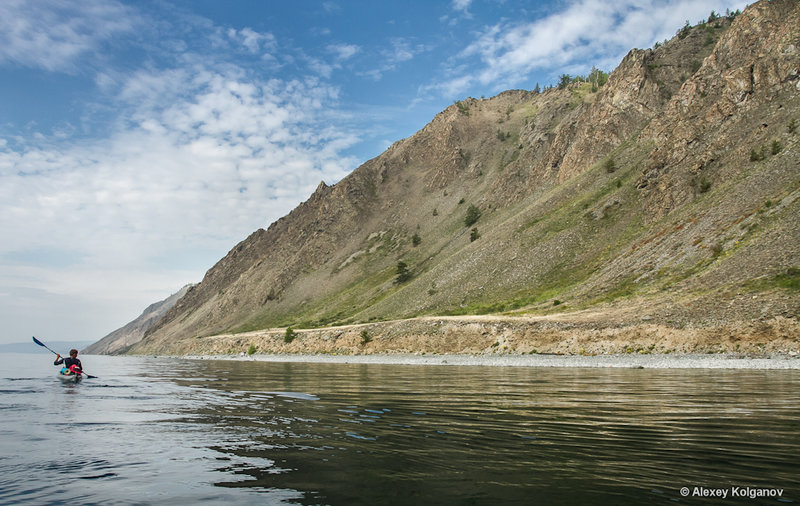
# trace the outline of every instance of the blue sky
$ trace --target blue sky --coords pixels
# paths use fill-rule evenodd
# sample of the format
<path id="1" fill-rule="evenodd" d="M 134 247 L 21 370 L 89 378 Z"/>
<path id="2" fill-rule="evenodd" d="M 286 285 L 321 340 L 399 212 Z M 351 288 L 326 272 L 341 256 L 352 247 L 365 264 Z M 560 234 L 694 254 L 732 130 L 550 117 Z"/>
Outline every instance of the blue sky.
<path id="1" fill-rule="evenodd" d="M 713 11 L 743 9 L 746 3 L 733 0 L 554 1 L 474 0 L 381 2 L 370 1 L 142 0 L 2 0 L 0 8 L 0 343 L 27 340 L 30 335 L 61 340 L 97 339 L 137 316 L 146 306 L 195 281 L 242 238 L 281 217 L 310 195 L 321 179 L 331 185 L 402 137 L 410 136 L 457 99 L 495 95 L 505 89 L 552 85 L 561 73 L 587 74 L 593 65 L 610 72 L 632 47 L 646 48 L 673 35 L 688 20 L 694 24 Z"/>

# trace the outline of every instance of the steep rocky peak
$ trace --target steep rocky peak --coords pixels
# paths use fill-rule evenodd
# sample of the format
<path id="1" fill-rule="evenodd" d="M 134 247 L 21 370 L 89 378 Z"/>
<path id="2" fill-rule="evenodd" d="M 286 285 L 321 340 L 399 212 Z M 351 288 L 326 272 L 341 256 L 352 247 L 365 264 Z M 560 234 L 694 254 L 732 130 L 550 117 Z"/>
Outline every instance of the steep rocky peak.
<path id="1" fill-rule="evenodd" d="M 320 198 L 325 192 L 329 187 L 325 182 L 326 181 L 321 181 L 317 187 L 312 195 L 312 198 L 317 197 L 315 198 Z"/>

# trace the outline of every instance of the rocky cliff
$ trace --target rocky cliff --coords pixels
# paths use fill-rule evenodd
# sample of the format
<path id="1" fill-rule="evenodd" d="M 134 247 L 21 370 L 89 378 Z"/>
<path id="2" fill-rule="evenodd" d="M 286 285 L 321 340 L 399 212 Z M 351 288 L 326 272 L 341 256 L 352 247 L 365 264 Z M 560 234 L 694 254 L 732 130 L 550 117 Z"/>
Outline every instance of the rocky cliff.
<path id="1" fill-rule="evenodd" d="M 333 186 L 322 183 L 309 199 L 283 218 L 241 242 L 148 331 L 131 352 L 182 352 L 198 337 L 276 327 L 310 328 L 435 315 L 503 314 L 507 317 L 567 315 L 590 310 L 608 315 L 604 325 L 635 325 L 643 317 L 666 328 L 708 327 L 735 328 L 738 322 L 790 318 L 781 328 L 796 329 L 800 257 L 800 172 L 798 150 L 800 105 L 800 3 L 790 0 L 760 1 L 734 18 L 723 17 L 683 30 L 659 48 L 631 51 L 601 88 L 585 81 L 539 93 L 515 90 L 487 99 L 468 98 L 447 108 L 414 136 L 401 140 Z M 397 282 L 398 261 L 408 265 L 410 279 Z M 481 211 L 474 224 L 466 217 L 471 206 Z"/>

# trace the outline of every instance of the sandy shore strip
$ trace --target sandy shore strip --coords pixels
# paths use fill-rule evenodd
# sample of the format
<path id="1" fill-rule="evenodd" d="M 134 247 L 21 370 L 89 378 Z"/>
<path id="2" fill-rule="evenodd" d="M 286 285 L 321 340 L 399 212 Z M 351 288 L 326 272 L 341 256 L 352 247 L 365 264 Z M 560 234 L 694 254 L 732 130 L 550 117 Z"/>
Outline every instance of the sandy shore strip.
<path id="1" fill-rule="evenodd" d="M 181 358 L 200 360 L 227 360 L 273 362 L 318 363 L 408 365 L 521 367 L 603 368 L 697 369 L 754 369 L 777 370 L 800 370 L 800 356 L 776 354 L 762 357 L 750 357 L 739 354 L 640 354 L 600 355 L 594 356 L 537 354 L 529 355 L 461 355 L 453 354 L 431 355 L 401 354 L 336 355 L 328 354 L 256 354 L 252 355 L 224 355 L 186 356 Z"/>

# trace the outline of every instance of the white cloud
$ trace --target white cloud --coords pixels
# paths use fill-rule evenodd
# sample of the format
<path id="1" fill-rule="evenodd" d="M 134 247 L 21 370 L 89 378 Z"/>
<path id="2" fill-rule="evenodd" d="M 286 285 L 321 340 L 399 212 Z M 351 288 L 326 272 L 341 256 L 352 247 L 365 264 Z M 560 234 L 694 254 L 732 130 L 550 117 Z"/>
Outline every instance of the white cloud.
<path id="1" fill-rule="evenodd" d="M 452 0 L 451 4 L 451 8 L 455 11 L 455 15 L 451 17 L 450 15 L 446 14 L 440 17 L 439 21 L 452 27 L 456 26 L 460 19 L 472 19 L 473 17 L 469 10 L 473 0 Z"/>
<path id="2" fill-rule="evenodd" d="M 240 30 L 229 28 L 227 31 L 227 35 L 230 39 L 244 47 L 251 53 L 270 52 L 274 51 L 277 46 L 277 40 L 273 34 L 269 33 L 263 33 L 257 32 L 250 28 L 246 27 Z"/>
<path id="3" fill-rule="evenodd" d="M 362 50 L 358 45 L 344 44 L 332 44 L 325 48 L 327 53 L 333 55 L 333 59 L 322 59 L 304 54 L 304 58 L 307 63 L 308 67 L 313 73 L 326 79 L 330 79 L 334 72 L 343 68 L 343 62 L 347 61 Z"/>
<path id="4" fill-rule="evenodd" d="M 390 63 L 395 64 L 411 60 L 418 54 L 424 50 L 424 46 L 419 44 L 415 45 L 409 40 L 401 38 L 395 38 L 391 40 L 392 48 L 391 52 L 387 52 L 386 55 Z"/>
<path id="5" fill-rule="evenodd" d="M 330 14 L 337 13 L 341 11 L 341 7 L 338 3 L 330 1 L 326 1 L 322 3 L 322 6 L 325 11 Z"/>
<path id="6" fill-rule="evenodd" d="M 85 54 L 95 51 L 100 44 L 133 29 L 139 21 L 134 12 L 120 3 L 112 0 L 83 0 L 76 2 L 57 0 L 42 0 L 34 2 L 23 0 L 4 0 L 0 5 L 0 63 L 11 62 L 22 66 L 56 71 L 75 72 L 76 60 Z"/>
<path id="7" fill-rule="evenodd" d="M 132 116 L 133 127 L 115 132 L 107 140 L 43 147 L 29 146 L 23 151 L 0 150 L 1 197 L 5 207 L 25 213 L 15 219 L 0 217 L 4 230 L 13 231 L 12 237 L 26 237 L 25 244 L 103 251 L 114 247 L 107 244 L 108 238 L 135 235 L 144 248 L 160 249 L 160 241 L 183 235 L 196 238 L 210 230 L 229 230 L 239 215 L 249 217 L 239 226 L 242 233 L 267 224 L 268 217 L 276 218 L 308 194 L 321 179 L 334 182 L 351 170 L 353 161 L 340 158 L 337 153 L 355 141 L 351 135 L 322 127 L 326 108 L 337 92 L 323 85 L 298 81 L 254 83 L 209 70 L 200 77 L 181 72 L 168 71 L 146 77 L 137 74 L 121 96 L 141 100 L 142 106 Z M 182 99 L 166 94 L 167 105 L 154 99 L 168 84 L 184 90 Z M 291 198 L 275 202 L 274 187 L 289 185 Z M 55 221 L 67 218 L 77 221 L 77 230 L 58 226 Z M 16 240 L 4 241 L 0 251 L 14 250 Z M 292 167 L 304 167 L 303 172 L 288 169 Z M 100 236 L 94 232 L 106 228 Z"/>
<path id="8" fill-rule="evenodd" d="M 406 38 L 395 37 L 390 40 L 390 47 L 380 51 L 381 61 L 383 62 L 377 68 L 362 72 L 361 75 L 364 75 L 376 81 L 380 80 L 385 73 L 397 70 L 400 64 L 411 60 L 421 53 L 428 49 L 424 44 L 418 43 Z"/>
<path id="9" fill-rule="evenodd" d="M 537 70 L 549 70 L 557 74 L 575 67 L 585 67 L 586 71 L 593 65 L 611 70 L 629 50 L 635 47 L 650 47 L 654 42 L 673 36 L 687 18 L 695 22 L 708 16 L 711 10 L 724 11 L 726 7 L 739 8 L 744 6 L 743 2 L 725 2 L 721 0 L 626 0 L 618 2 L 608 2 L 604 0 L 580 0 L 570 3 L 565 9 L 531 22 L 506 21 L 488 27 L 456 57 L 458 61 L 476 61 L 465 74 L 451 74 L 445 80 L 423 87 L 423 91 L 437 91 L 451 96 L 465 91 L 474 86 L 504 89 L 516 86 L 527 79 L 528 75 Z"/>
<path id="10" fill-rule="evenodd" d="M 328 46 L 329 52 L 335 55 L 336 59 L 340 61 L 348 60 L 360 51 L 361 49 L 359 46 L 351 44 L 336 44 Z"/>
<path id="11" fill-rule="evenodd" d="M 465 11 L 468 9 L 472 2 L 472 0 L 453 0 L 452 5 L 455 10 L 461 11 Z"/>

